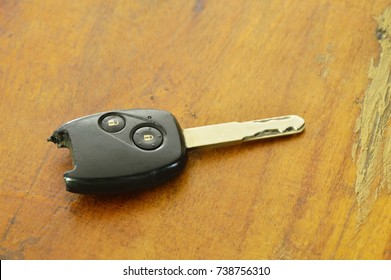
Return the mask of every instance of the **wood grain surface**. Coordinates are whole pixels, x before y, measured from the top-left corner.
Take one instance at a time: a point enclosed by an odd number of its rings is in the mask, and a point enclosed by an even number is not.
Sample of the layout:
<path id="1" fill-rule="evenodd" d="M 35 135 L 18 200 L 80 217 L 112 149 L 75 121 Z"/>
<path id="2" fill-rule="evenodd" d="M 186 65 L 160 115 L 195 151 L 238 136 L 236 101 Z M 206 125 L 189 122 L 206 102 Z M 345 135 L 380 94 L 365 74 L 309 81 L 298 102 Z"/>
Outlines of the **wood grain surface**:
<path id="1" fill-rule="evenodd" d="M 99 0 L 71 1 L 1 1 L 0 6 L 0 153 L 0 259 L 391 259 L 391 146 L 390 142 L 391 4 L 388 0 L 230 1 L 111 1 Z M 300 135 L 233 146 L 189 152 L 186 169 L 180 177 L 158 188 L 139 193 L 104 197 L 72 194 L 65 191 L 62 173 L 73 168 L 68 149 L 59 149 L 45 140 L 57 127 L 69 120 L 97 112 L 128 108 L 158 108 L 173 112 L 183 128 L 233 121 L 244 121 L 290 114 L 301 115 L 306 121 L 306 131 Z"/>

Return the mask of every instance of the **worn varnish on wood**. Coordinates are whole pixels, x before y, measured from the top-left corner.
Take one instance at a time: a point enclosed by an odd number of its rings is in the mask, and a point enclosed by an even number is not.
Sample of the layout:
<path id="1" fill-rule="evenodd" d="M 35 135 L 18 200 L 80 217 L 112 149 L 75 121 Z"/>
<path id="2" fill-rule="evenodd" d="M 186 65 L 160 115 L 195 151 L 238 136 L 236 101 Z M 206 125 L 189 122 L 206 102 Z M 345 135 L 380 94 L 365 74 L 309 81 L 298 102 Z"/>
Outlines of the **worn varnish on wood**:
<path id="1" fill-rule="evenodd" d="M 391 259 L 390 136 L 390 32 L 391 8 L 389 1 L 231 1 L 87 1 L 0 1 L 0 86 L 2 126 L 0 133 L 0 259 Z M 184 128 L 233 121 L 243 121 L 292 114 L 303 115 L 308 125 L 303 135 L 222 148 L 196 151 L 191 153 L 184 173 L 177 179 L 159 188 L 136 194 L 103 197 L 77 195 L 65 192 L 62 173 L 72 167 L 69 153 L 46 143 L 46 139 L 56 127 L 69 120 L 92 113 L 124 108 L 158 108 L 171 111 Z"/>
<path id="2" fill-rule="evenodd" d="M 358 172 L 356 180 L 356 192 L 359 209 L 359 221 L 360 223 L 365 221 L 383 188 L 388 188 L 388 192 L 391 192 L 391 144 L 389 136 L 386 131 L 389 126 L 389 122 L 391 114 L 390 91 L 391 84 L 390 80 L 391 70 L 391 6 L 381 15 L 377 18 L 378 26 L 376 33 L 381 47 L 381 51 L 376 65 L 372 60 L 368 74 L 368 76 L 371 81 L 364 95 L 361 114 L 357 122 L 357 130 L 358 138 L 353 150 L 353 158 L 358 152 L 357 164 Z"/>

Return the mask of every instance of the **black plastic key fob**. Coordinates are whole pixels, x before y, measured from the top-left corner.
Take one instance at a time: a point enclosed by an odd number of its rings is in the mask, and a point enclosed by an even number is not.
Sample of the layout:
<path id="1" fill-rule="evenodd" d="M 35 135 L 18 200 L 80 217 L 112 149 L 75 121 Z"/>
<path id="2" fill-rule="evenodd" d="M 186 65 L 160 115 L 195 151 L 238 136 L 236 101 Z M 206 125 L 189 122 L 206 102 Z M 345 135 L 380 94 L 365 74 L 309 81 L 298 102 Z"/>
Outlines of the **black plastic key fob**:
<path id="1" fill-rule="evenodd" d="M 98 194 L 128 192 L 148 188 L 165 182 L 179 174 L 185 165 L 186 153 L 186 148 L 181 128 L 173 115 L 166 111 L 158 110 L 134 109 L 99 113 L 73 120 L 59 127 L 48 140 L 56 143 L 59 148 L 65 147 L 70 149 L 73 161 L 74 169 L 63 173 L 67 191 L 86 194 Z"/>

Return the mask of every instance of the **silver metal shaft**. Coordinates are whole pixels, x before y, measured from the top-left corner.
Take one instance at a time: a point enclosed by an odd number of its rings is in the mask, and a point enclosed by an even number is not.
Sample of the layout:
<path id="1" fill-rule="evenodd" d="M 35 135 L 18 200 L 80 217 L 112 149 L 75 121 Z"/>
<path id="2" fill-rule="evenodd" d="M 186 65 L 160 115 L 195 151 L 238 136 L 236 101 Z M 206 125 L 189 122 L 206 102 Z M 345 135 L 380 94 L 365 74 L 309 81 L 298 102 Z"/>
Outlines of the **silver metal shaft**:
<path id="1" fill-rule="evenodd" d="M 185 139 L 186 147 L 189 148 L 205 147 L 218 146 L 234 144 L 246 141 L 250 141 L 267 138 L 290 135 L 302 132 L 305 126 L 305 121 L 301 117 L 294 115 L 289 115 L 280 117 L 243 122 L 233 122 L 183 129 L 183 134 Z"/>

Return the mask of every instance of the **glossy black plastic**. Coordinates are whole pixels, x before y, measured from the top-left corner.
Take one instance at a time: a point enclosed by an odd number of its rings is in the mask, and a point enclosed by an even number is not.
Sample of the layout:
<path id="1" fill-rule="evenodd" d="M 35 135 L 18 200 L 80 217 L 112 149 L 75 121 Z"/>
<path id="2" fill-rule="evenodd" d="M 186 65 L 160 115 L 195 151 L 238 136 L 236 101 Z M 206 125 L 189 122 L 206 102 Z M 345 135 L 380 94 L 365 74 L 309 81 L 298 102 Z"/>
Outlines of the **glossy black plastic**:
<path id="1" fill-rule="evenodd" d="M 73 169 L 64 173 L 64 177 L 67 191 L 86 194 L 96 194 L 130 192 L 159 185 L 180 174 L 185 164 L 186 156 L 186 148 L 180 126 L 174 116 L 168 112 L 160 110 L 135 109 L 106 112 L 87 116 L 66 123 L 57 129 L 48 140 L 56 143 L 59 148 L 66 147 L 70 149 L 74 165 Z M 158 129 L 163 135 L 163 142 L 159 147 L 153 150 L 140 149 L 133 141 L 132 136 L 135 131 L 142 127 L 152 127 Z M 119 131 L 114 133 L 105 131 L 102 127 L 102 121 L 105 117 L 113 115 L 121 116 L 125 121 L 125 126 Z"/>

